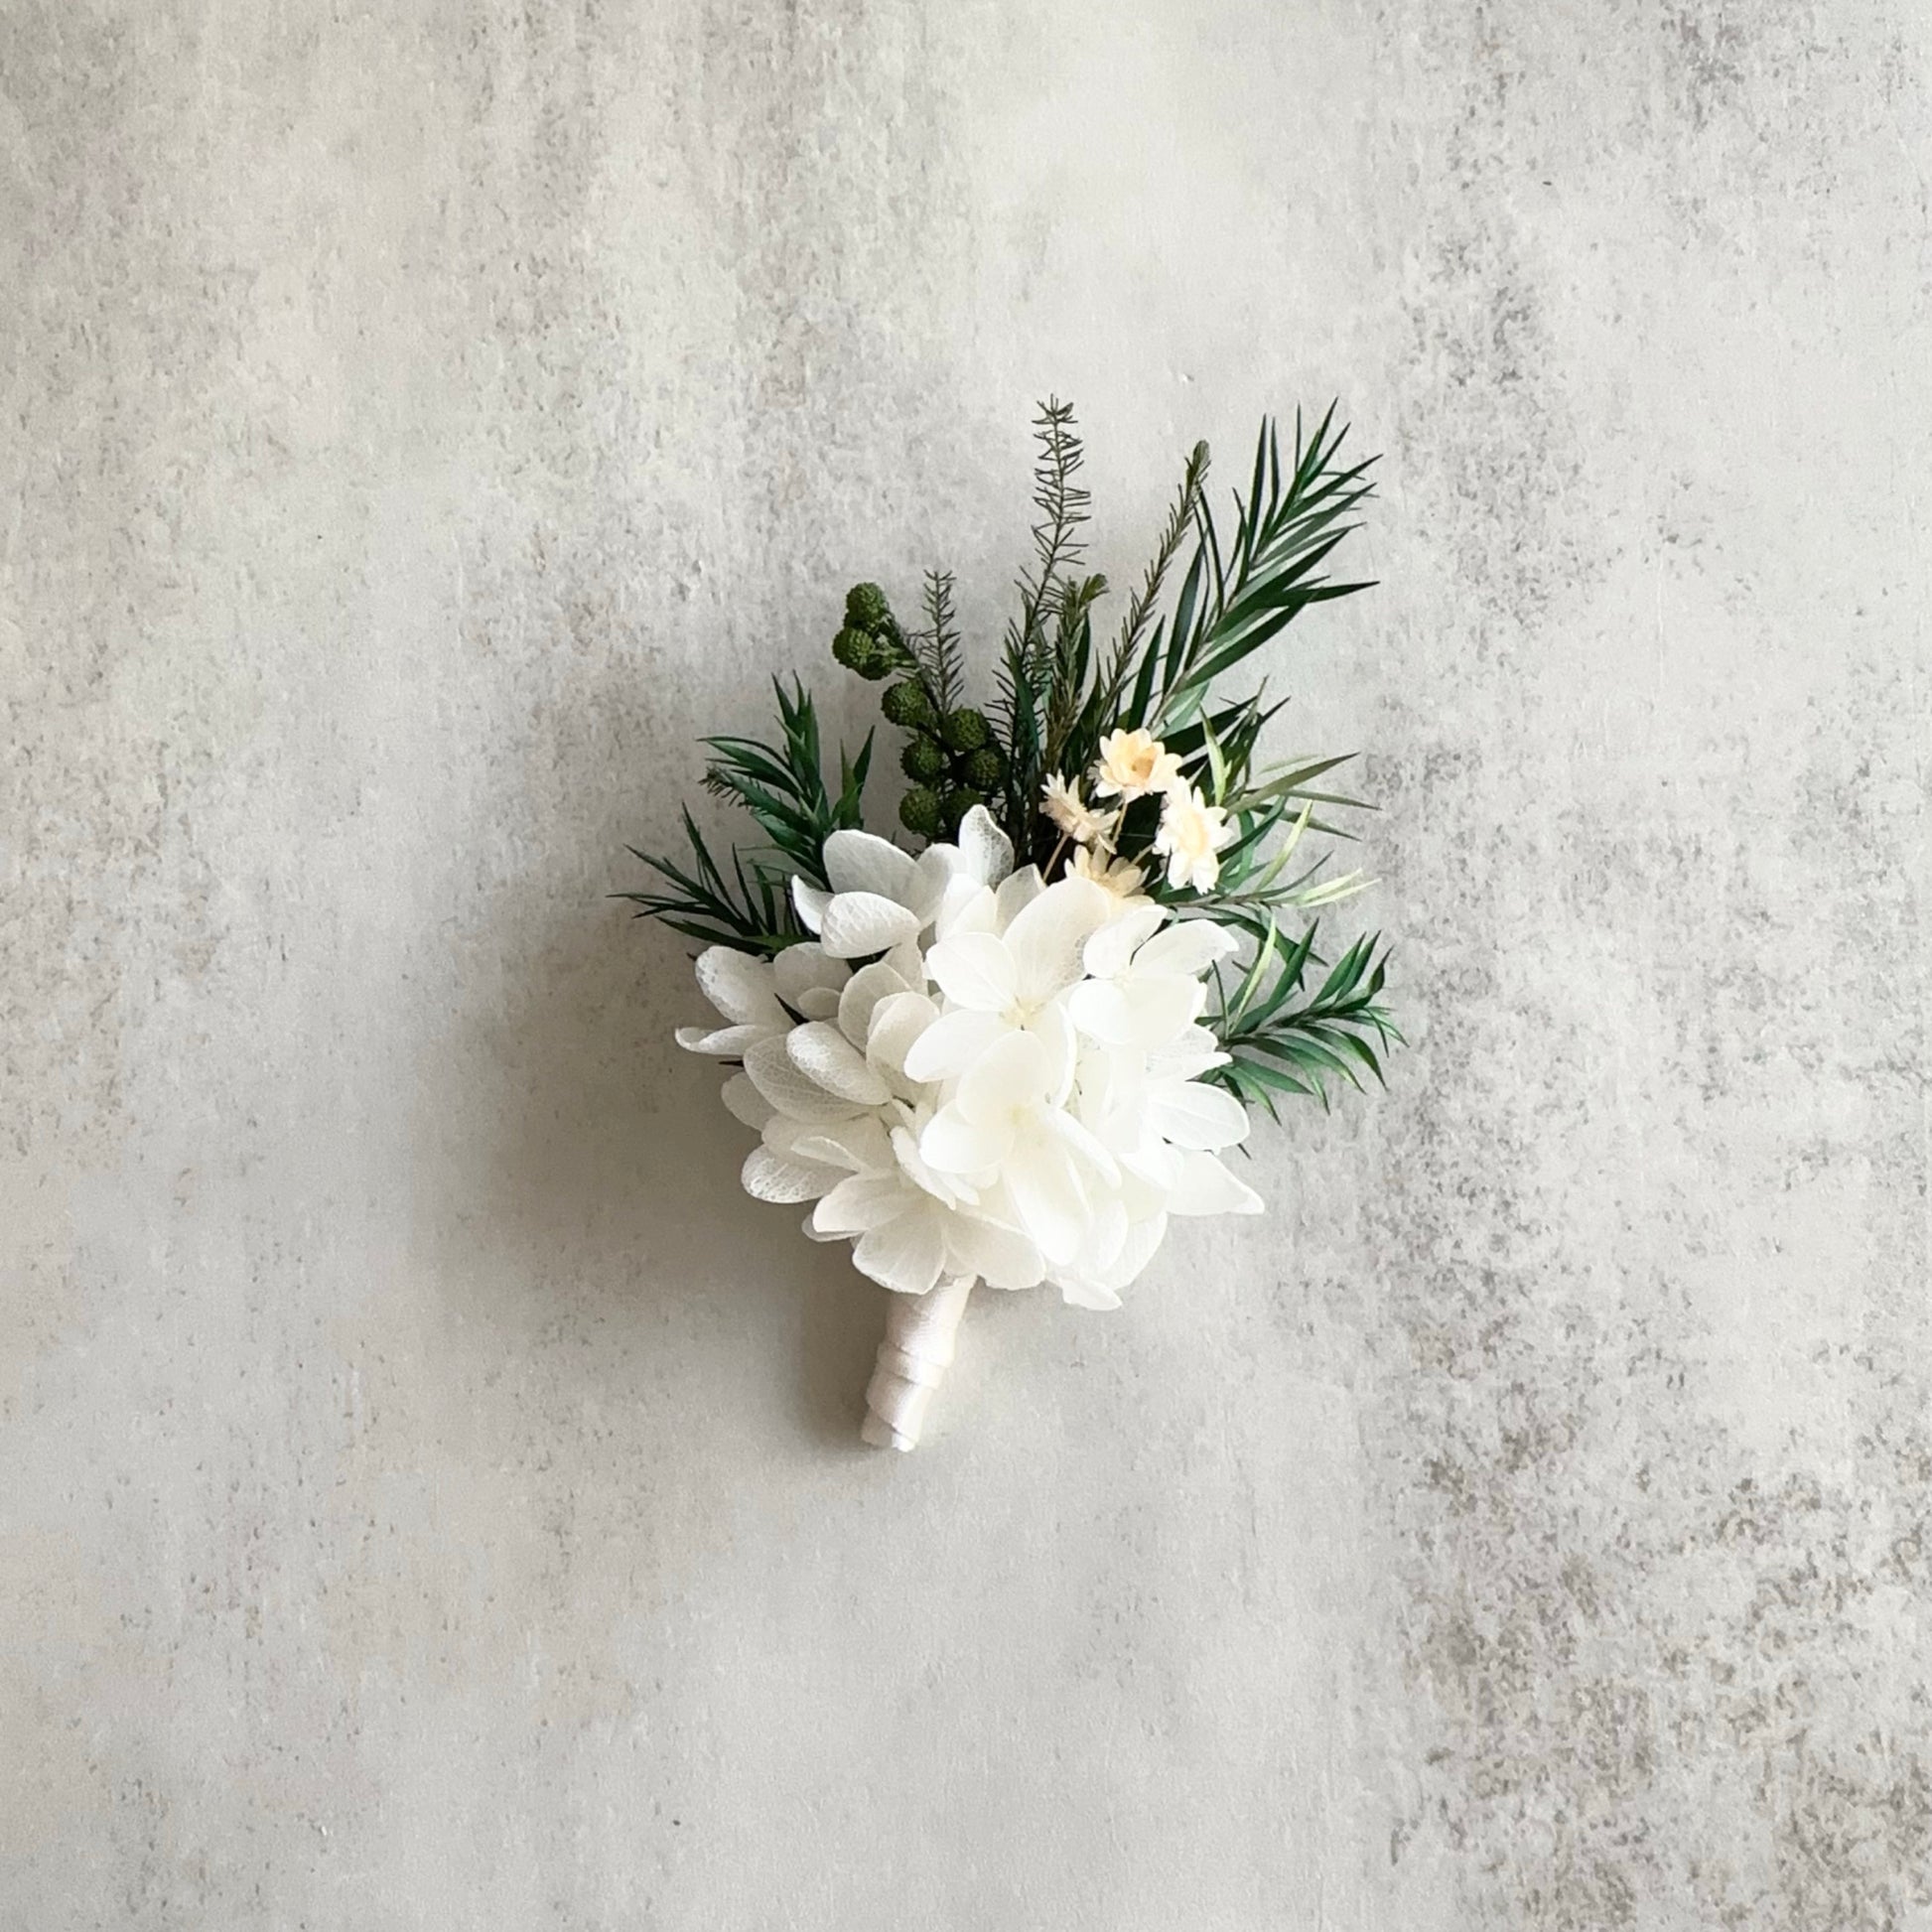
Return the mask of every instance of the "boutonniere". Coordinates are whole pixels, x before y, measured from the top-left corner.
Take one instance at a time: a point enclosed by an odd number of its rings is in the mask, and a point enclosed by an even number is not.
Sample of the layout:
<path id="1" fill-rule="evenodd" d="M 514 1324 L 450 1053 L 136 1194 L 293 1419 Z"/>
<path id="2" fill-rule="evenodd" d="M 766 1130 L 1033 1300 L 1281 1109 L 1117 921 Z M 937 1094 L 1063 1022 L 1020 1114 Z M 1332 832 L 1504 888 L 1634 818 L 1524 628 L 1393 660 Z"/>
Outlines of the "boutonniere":
<path id="1" fill-rule="evenodd" d="M 1173 1216 L 1261 1213 L 1264 1203 L 1230 1164 L 1259 1111 L 1382 1075 L 1382 1052 L 1401 1037 L 1382 1002 L 1387 954 L 1377 934 L 1329 944 L 1322 914 L 1364 888 L 1361 872 L 1331 873 L 1316 845 L 1345 834 L 1336 819 L 1362 802 L 1325 787 L 1344 757 L 1264 760 L 1262 737 L 1281 709 L 1254 674 L 1255 655 L 1309 607 L 1368 588 L 1325 573 L 1371 490 L 1367 463 L 1344 464 L 1332 412 L 1288 452 L 1264 423 L 1249 483 L 1219 527 L 1207 502 L 1208 448 L 1194 447 L 1155 553 L 1115 626 L 1100 627 L 1106 580 L 1083 569 L 1088 500 L 1071 410 L 1049 401 L 1037 417 L 1034 548 L 983 704 L 977 703 L 949 573 L 927 574 L 917 622 L 903 622 L 879 585 L 853 587 L 830 649 L 844 669 L 877 683 L 902 780 L 894 839 L 861 824 L 877 732 L 827 775 L 814 704 L 800 683 L 777 684 L 775 738 L 709 738 L 706 789 L 749 812 L 759 840 L 719 860 L 688 808 L 686 857 L 639 855 L 663 884 L 623 896 L 698 945 L 697 984 L 716 1019 L 678 1032 L 679 1044 L 727 1064 L 723 1103 L 757 1138 L 742 1174 L 755 1199 L 805 1207 L 809 1238 L 850 1243 L 856 1269 L 893 1293 L 862 1433 L 869 1444 L 912 1449 L 972 1289 L 1054 1287 L 1074 1307 L 1110 1311 L 1151 1264 Z"/>

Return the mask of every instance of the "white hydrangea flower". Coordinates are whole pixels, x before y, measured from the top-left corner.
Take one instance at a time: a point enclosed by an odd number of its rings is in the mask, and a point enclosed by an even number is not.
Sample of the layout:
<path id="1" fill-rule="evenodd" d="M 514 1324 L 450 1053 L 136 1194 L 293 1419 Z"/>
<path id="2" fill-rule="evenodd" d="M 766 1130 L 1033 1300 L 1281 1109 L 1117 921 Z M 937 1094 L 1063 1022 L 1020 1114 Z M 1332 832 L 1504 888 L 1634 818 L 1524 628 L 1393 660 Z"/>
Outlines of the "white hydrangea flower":
<path id="1" fill-rule="evenodd" d="M 1181 1215 L 1261 1211 L 1262 1201 L 1216 1158 L 1245 1139 L 1250 1125 L 1245 1109 L 1225 1089 L 1202 1082 L 1197 1075 L 1226 1060 L 1205 1029 L 1188 1028 L 1164 1047 L 1142 1052 L 1098 1051 L 1082 1054 L 1077 1106 L 1083 1122 L 1137 1185 L 1151 1209 Z"/>
<path id="2" fill-rule="evenodd" d="M 1040 889 L 1037 872 L 1031 868 L 1014 879 L 1029 885 L 1026 893 L 988 892 L 956 902 L 946 933 L 928 952 L 925 965 L 948 1009 L 908 1055 L 908 1073 L 927 1082 L 956 1077 L 1009 1033 L 1052 1026 L 1064 1015 L 1059 999 L 1081 979 L 1085 943 L 1113 916 L 1116 900 L 1089 882 L 1069 878 Z"/>
<path id="3" fill-rule="evenodd" d="M 916 1297 L 959 1278 L 1017 1290 L 1049 1281 L 1078 1306 L 1109 1309 L 1157 1251 L 1172 1214 L 1256 1211 L 1261 1203 L 1216 1158 L 1248 1131 L 1240 1103 L 1199 1077 L 1226 1059 L 1200 1020 L 1206 997 L 1201 975 L 1235 948 L 1230 935 L 1203 918 L 1169 925 L 1165 909 L 1076 874 L 1046 886 L 1034 866 L 1014 871 L 1012 846 L 983 809 L 973 811 L 954 845 L 935 845 L 916 858 L 863 832 L 836 833 L 825 849 L 828 892 L 794 886 L 801 918 L 818 936 L 767 961 L 713 947 L 696 962 L 700 986 L 727 1026 L 680 1031 L 681 1044 L 743 1063 L 724 1088 L 727 1108 L 761 1137 L 743 1170 L 746 1189 L 764 1201 L 813 1203 L 806 1231 L 818 1240 L 851 1240 L 858 1268 L 891 1289 Z"/>
<path id="4" fill-rule="evenodd" d="M 1076 1114 L 1120 1165 L 1124 1178 L 1115 1214 L 1096 1225 L 1094 1241 L 1077 1266 L 1059 1277 L 1065 1298 L 1082 1306 L 1111 1309 L 1158 1249 L 1171 1214 L 1260 1211 L 1261 1201 L 1216 1160 L 1214 1151 L 1237 1144 L 1249 1130 L 1245 1109 L 1224 1090 L 1202 1084 L 1198 1076 L 1227 1061 L 1210 1031 L 1196 1023 L 1206 995 L 1198 976 L 1236 945 L 1221 928 L 1199 919 L 1162 929 L 1159 908 L 1121 918 L 1094 936 L 1086 950 L 1089 975 L 1069 996 L 1069 1009 L 1082 1037 L 1074 1104 Z"/>
<path id="5" fill-rule="evenodd" d="M 997 887 L 1013 869 L 1013 845 L 982 806 L 977 808 L 961 824 L 958 845 L 932 844 L 916 859 L 886 839 L 857 830 L 836 831 L 826 842 L 823 859 L 830 891 L 793 879 L 793 897 L 801 922 L 818 937 L 826 953 L 844 959 L 865 957 L 917 938 L 937 920 L 950 887 Z"/>
<path id="6" fill-rule="evenodd" d="M 1202 973 L 1237 950 L 1237 941 L 1224 929 L 1205 920 L 1190 920 L 1162 929 L 1166 916 L 1164 909 L 1152 905 L 1126 912 L 1097 930 L 1084 948 L 1082 962 L 1086 977 L 1069 995 L 1069 1015 L 1083 1034 L 1104 1046 L 1151 1049 L 1170 1041 L 1198 1018 L 1207 1001 Z"/>
<path id="7" fill-rule="evenodd" d="M 806 1229 L 816 1239 L 853 1238 L 855 1265 L 871 1278 L 896 1291 L 923 1295 L 947 1276 L 971 1276 L 1003 1289 L 1035 1287 L 1044 1277 L 1045 1263 L 1037 1247 L 1018 1231 L 972 1213 L 978 1196 L 927 1166 L 917 1148 L 924 1115 L 906 1109 L 906 1117 L 888 1134 L 854 1149 L 850 1170 L 819 1199 Z"/>
<path id="8" fill-rule="evenodd" d="M 1096 1206 L 1120 1184 L 1119 1169 L 1102 1144 L 1067 1109 L 1074 1068 L 1074 1042 L 1070 1028 L 1040 1032 L 1011 1031 L 975 1058 L 920 1136 L 917 1152 L 929 1168 L 976 1189 L 1002 1188 L 1022 1228 L 1051 1264 L 1067 1267 L 1078 1261 Z"/>

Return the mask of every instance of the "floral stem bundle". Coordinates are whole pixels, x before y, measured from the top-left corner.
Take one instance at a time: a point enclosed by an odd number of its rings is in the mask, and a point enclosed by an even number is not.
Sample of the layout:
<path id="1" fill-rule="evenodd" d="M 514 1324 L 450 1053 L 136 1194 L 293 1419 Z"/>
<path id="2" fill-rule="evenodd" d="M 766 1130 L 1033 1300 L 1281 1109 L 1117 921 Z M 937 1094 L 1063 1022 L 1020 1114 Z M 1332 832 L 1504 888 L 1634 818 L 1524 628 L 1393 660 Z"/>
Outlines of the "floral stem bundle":
<path id="1" fill-rule="evenodd" d="M 1084 566 L 1081 449 L 1068 407 L 1049 401 L 1038 415 L 1034 545 L 985 710 L 973 705 L 950 575 L 928 574 L 917 625 L 903 624 L 877 584 L 852 589 L 831 651 L 844 668 L 883 685 L 883 720 L 900 734 L 899 842 L 862 828 L 875 735 L 827 777 L 814 706 L 801 685 L 778 686 L 775 739 L 711 738 L 706 788 L 749 812 L 761 837 L 720 861 L 687 808 L 685 857 L 638 854 L 662 884 L 622 896 L 700 946 L 696 977 L 720 1024 L 679 1030 L 680 1044 L 729 1064 L 725 1106 L 759 1137 L 742 1177 L 756 1199 L 805 1205 L 810 1238 L 850 1242 L 857 1269 L 895 1293 L 862 1435 L 879 1447 L 913 1448 L 972 1287 L 1055 1286 L 1070 1305 L 1111 1310 L 1156 1254 L 1173 1216 L 1261 1212 L 1262 1202 L 1222 1158 L 1247 1139 L 1252 1111 L 1382 1075 L 1381 1052 L 1401 1037 L 1382 1002 L 1387 954 L 1376 934 L 1322 948 L 1320 914 L 1364 888 L 1360 872 L 1332 876 L 1309 839 L 1347 836 L 1330 818 L 1362 802 L 1322 787 L 1344 757 L 1262 761 L 1260 738 L 1278 712 L 1250 663 L 1305 608 L 1367 588 L 1323 572 L 1371 492 L 1366 464 L 1343 465 L 1332 410 L 1306 438 L 1298 421 L 1289 463 L 1269 423 L 1224 537 L 1207 502 L 1207 446 L 1195 446 L 1154 555 L 1111 636 L 1096 629 L 1109 586 Z"/>

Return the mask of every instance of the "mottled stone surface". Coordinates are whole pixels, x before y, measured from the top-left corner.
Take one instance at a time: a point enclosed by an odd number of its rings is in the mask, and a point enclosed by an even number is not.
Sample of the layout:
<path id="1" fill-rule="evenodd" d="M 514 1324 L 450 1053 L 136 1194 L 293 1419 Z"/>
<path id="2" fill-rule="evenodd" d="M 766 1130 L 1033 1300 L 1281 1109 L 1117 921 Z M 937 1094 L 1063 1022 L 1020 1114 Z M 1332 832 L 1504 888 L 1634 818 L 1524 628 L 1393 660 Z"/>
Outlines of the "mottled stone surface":
<path id="1" fill-rule="evenodd" d="M 1932 428 L 1932 17 L 1917 0 L 1408 0 L 429 3 L 11 0 L 0 8 L 0 961 L 7 1125 L 0 1135 L 0 1926 L 24 1928 L 1013 1928 L 1856 1932 L 1932 1926 L 1932 1297 L 1928 1297 L 1928 430 Z M 695 733 L 759 720 L 768 672 L 806 667 L 851 724 L 867 701 L 822 655 L 843 584 L 951 560 L 984 632 L 1021 552 L 1028 406 L 1050 387 L 1083 405 L 1104 563 L 1133 568 L 1193 435 L 1237 468 L 1258 412 L 1342 395 L 1385 483 L 1360 558 L 1384 587 L 1290 633 L 1275 669 L 1296 700 L 1283 750 L 1362 747 L 1410 1052 L 1389 1095 L 1263 1139 L 1269 1221 L 1189 1229 L 1116 1318 L 1023 1298 L 976 1306 L 927 1448 L 896 1460 L 853 1444 L 880 1297 L 733 1184 L 742 1138 L 666 1035 L 694 1007 L 677 947 L 604 899 L 696 782 Z"/>

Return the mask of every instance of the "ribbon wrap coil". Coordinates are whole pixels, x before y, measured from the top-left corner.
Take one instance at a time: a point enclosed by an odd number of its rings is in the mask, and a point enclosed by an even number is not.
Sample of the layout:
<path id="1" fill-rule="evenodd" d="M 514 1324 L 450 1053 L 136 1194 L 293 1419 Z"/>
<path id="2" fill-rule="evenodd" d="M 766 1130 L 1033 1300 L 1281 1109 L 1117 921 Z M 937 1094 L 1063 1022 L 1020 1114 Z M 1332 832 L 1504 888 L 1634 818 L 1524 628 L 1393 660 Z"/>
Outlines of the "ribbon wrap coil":
<path id="1" fill-rule="evenodd" d="M 944 1280 L 923 1296 L 890 1294 L 886 1330 L 867 1391 L 867 1414 L 860 1434 L 870 1446 L 907 1451 L 916 1447 L 931 1396 L 954 1357 L 957 1327 L 974 1284 L 971 1278 Z"/>

